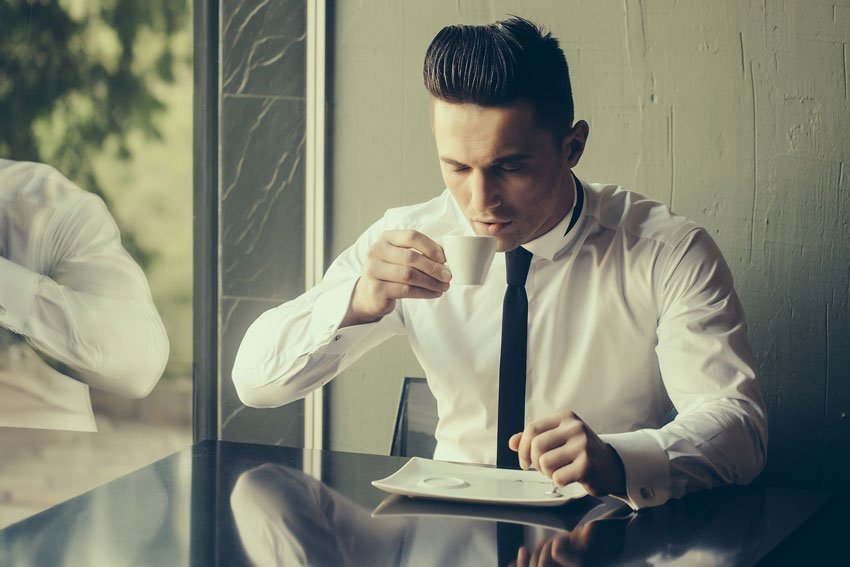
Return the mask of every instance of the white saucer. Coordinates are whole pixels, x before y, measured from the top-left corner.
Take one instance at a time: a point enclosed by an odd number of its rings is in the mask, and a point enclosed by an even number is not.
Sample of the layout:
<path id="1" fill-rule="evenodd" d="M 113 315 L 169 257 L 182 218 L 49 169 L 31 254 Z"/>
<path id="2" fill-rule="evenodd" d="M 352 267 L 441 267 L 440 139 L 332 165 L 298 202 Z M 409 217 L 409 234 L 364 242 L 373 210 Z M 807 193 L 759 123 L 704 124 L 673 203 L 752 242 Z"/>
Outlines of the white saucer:
<path id="1" fill-rule="evenodd" d="M 584 487 L 578 483 L 573 483 L 559 489 L 557 494 L 551 495 L 552 481 L 539 472 L 501 469 L 431 460 L 414 457 L 390 477 L 371 482 L 375 487 L 390 493 L 414 497 L 506 505 L 541 506 L 558 506 L 586 495 Z"/>

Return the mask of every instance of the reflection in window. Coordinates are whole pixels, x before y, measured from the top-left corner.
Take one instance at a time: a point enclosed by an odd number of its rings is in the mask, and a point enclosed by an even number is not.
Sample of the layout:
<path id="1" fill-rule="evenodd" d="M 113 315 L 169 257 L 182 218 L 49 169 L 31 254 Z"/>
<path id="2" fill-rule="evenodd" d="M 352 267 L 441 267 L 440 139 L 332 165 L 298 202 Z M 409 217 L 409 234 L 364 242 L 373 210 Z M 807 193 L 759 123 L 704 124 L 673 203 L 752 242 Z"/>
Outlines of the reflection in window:
<path id="1" fill-rule="evenodd" d="M 170 355 L 163 375 L 153 392 L 141 401 L 99 389 L 90 390 L 99 433 L 0 428 L 0 526 L 6 525 L 150 462 L 191 442 L 192 170 L 192 52 L 190 2 L 163 0 L 98 0 L 35 1 L 13 0 L 0 3 L 0 158 L 48 163 L 78 186 L 101 197 L 119 226 L 123 246 L 143 269 L 170 341 Z M 8 337 L 17 350 L 30 346 Z M 47 360 L 50 366 L 61 371 L 61 364 Z"/>

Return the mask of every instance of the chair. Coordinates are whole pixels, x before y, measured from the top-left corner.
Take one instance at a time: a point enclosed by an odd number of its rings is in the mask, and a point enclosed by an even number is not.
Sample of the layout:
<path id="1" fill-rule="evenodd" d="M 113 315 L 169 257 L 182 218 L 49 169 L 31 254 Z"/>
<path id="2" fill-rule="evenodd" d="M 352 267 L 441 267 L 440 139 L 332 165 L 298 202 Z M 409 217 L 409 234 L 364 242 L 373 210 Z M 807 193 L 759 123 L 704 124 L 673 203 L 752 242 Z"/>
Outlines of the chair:
<path id="1" fill-rule="evenodd" d="M 411 377 L 404 377 L 396 418 L 390 454 L 395 456 L 432 458 L 436 445 L 435 432 L 438 418 L 436 400 L 431 393 L 425 378 Z"/>

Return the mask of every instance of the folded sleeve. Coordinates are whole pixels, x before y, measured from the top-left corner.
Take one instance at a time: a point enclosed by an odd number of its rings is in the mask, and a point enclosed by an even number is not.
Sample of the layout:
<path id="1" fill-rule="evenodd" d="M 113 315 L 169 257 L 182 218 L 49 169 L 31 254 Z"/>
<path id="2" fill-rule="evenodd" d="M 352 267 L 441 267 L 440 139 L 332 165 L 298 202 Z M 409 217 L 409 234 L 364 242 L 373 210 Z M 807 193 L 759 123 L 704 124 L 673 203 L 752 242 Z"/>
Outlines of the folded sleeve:
<path id="1" fill-rule="evenodd" d="M 240 400 L 249 407 L 277 407 L 302 398 L 328 382 L 367 351 L 391 336 L 405 333 L 399 305 L 393 312 L 374 323 L 340 328 L 369 248 L 385 228 L 383 220 L 376 223 L 334 261 L 320 284 L 298 297 L 264 313 L 249 327 L 239 347 L 231 376 Z"/>
<path id="2" fill-rule="evenodd" d="M 33 232 L 31 236 L 40 239 L 35 251 L 48 255 L 43 264 L 50 266 L 49 273 L 37 273 L 10 261 L 0 259 L 0 304 L 4 313 L 0 316 L 0 323 L 24 337 L 43 357 L 66 374 L 93 387 L 129 397 L 144 397 L 155 386 L 165 367 L 169 350 L 165 329 L 154 306 L 144 273 L 121 245 L 118 227 L 101 200 L 93 194 L 85 193 L 65 210 L 52 216 L 40 236 Z"/>

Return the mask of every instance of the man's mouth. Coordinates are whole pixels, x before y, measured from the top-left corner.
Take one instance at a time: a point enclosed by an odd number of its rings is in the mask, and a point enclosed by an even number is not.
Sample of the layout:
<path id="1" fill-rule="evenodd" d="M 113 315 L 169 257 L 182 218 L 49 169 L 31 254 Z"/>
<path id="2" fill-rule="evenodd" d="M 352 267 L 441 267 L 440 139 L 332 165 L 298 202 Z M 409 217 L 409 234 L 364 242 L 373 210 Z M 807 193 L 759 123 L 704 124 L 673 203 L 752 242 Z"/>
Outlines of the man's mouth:
<path id="1" fill-rule="evenodd" d="M 506 229 L 506 227 L 513 223 L 509 221 L 473 221 L 477 232 L 493 236 L 497 236 Z"/>

